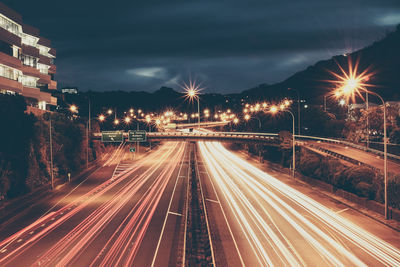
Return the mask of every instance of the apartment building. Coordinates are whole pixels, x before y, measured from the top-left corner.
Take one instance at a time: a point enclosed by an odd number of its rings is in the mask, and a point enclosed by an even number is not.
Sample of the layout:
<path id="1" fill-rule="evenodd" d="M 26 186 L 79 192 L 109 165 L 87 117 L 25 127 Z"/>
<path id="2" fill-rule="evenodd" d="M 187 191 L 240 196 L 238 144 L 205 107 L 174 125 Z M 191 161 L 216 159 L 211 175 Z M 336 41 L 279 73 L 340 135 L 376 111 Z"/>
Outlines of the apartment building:
<path id="1" fill-rule="evenodd" d="M 52 90 L 57 90 L 57 83 L 54 79 L 56 68 L 54 61 L 56 54 L 55 49 L 51 47 L 51 41 L 41 36 L 38 29 L 23 23 L 22 16 L 0 2 L 0 93 L 13 94 L 19 94 L 25 97 L 26 101 L 29 106 L 45 110 L 57 105 L 57 99 L 51 95 Z"/>

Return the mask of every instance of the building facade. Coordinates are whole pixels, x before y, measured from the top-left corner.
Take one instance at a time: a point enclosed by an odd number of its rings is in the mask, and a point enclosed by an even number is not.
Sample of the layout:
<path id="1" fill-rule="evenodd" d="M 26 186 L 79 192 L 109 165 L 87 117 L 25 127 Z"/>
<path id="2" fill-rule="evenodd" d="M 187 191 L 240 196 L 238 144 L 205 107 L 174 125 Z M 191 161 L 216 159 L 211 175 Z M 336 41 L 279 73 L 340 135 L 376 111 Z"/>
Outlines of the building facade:
<path id="1" fill-rule="evenodd" d="M 25 97 L 26 101 L 29 106 L 45 110 L 57 105 L 57 99 L 51 95 L 52 90 L 57 90 L 57 83 L 54 79 L 56 68 L 54 61 L 57 52 L 51 46 L 50 40 L 40 36 L 38 29 L 23 23 L 22 16 L 0 2 L 0 93 L 13 94 L 19 94 Z"/>

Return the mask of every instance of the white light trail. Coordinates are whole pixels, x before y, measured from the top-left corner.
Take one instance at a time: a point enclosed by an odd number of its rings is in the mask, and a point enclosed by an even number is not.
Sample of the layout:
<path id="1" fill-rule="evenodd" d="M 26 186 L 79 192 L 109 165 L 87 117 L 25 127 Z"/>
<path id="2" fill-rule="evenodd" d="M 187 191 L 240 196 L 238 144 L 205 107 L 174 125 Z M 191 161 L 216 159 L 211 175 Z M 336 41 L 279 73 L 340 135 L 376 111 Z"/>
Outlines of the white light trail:
<path id="1" fill-rule="evenodd" d="M 204 142 L 199 142 L 200 152 L 211 175 L 211 180 L 216 186 L 218 192 L 223 195 L 221 201 L 225 200 L 226 205 L 242 232 L 256 257 L 260 265 L 279 265 L 302 266 L 306 265 L 355 266 L 365 266 L 373 263 L 392 266 L 400 266 L 400 250 L 375 236 L 298 191 L 259 169 L 225 149 L 220 143 Z M 246 252 L 241 251 L 245 256 Z"/>

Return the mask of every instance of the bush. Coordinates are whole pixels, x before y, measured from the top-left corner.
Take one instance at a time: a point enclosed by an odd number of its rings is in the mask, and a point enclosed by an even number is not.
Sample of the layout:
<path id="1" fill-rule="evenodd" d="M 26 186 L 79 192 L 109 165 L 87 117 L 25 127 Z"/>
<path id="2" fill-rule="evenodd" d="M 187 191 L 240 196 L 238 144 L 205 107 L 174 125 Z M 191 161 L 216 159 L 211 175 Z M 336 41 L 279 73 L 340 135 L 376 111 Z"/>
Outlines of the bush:
<path id="1" fill-rule="evenodd" d="M 400 175 L 396 175 L 398 176 L 390 177 L 390 178 L 388 182 L 388 200 L 389 206 L 399 209 L 400 209 Z"/>
<path id="2" fill-rule="evenodd" d="M 372 184 L 370 184 L 363 182 L 359 182 L 361 183 L 358 183 L 355 189 L 356 189 L 356 193 L 358 196 L 365 197 L 371 200 L 375 199 L 375 193 L 376 193 L 374 189 Z"/>
<path id="3" fill-rule="evenodd" d="M 319 157 L 315 153 L 311 153 L 304 150 L 302 150 L 300 158 L 299 167 L 302 173 L 309 176 L 320 179 L 321 178 L 318 174 L 318 170 L 321 164 L 321 161 Z"/>
<path id="4" fill-rule="evenodd" d="M 361 166 L 350 167 L 347 179 L 350 186 L 355 189 L 358 184 L 358 183 L 363 182 L 368 184 L 372 184 L 375 177 L 375 172 L 371 169 L 367 167 Z"/>

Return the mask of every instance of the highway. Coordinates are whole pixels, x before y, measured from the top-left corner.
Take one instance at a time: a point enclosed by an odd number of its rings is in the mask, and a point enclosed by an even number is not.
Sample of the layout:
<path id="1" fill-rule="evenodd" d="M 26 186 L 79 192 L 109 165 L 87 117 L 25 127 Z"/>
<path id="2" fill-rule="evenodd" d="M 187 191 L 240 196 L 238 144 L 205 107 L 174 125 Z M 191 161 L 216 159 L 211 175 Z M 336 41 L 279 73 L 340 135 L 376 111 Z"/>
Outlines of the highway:
<path id="1" fill-rule="evenodd" d="M 188 146 L 185 142 L 164 143 L 158 150 L 139 160 L 119 163 L 119 171 L 108 177 L 101 183 L 84 194 L 72 196 L 64 199 L 62 203 L 39 219 L 0 242 L 0 266 L 64 266 L 68 265 L 79 266 L 128 266 L 134 263 L 141 266 L 179 265 L 184 259 L 183 247 L 185 242 L 185 220 L 187 189 L 187 181 L 188 167 Z M 115 164 L 121 154 L 116 154 L 103 165 L 104 169 L 110 164 Z"/>
<path id="2" fill-rule="evenodd" d="M 382 227 L 378 233 L 386 238 L 390 243 L 365 230 L 359 215 L 346 218 L 332 208 L 318 202 L 256 167 L 224 148 L 221 143 L 213 142 L 199 142 L 198 165 L 198 171 L 200 175 L 210 224 L 210 232 L 216 265 L 223 266 L 380 266 L 400 266 L 400 240 L 398 232 Z M 376 223 L 369 221 L 367 225 Z"/>
<path id="3" fill-rule="evenodd" d="M 211 261 L 218 266 L 400 266 L 400 236 L 398 232 L 329 199 L 316 196 L 316 192 L 307 187 L 300 187 L 289 177 L 282 173 L 270 170 L 261 170 L 262 165 L 258 165 L 228 150 L 219 142 L 197 142 L 196 146 L 187 142 L 164 142 L 156 150 L 134 160 L 126 158 L 127 148 L 123 143 L 104 163 L 100 168 L 84 179 L 74 192 L 61 197 L 42 201 L 48 204 L 33 208 L 20 218 L 17 223 L 0 227 L 0 266 L 186 266 L 187 241 L 191 233 L 187 231 L 190 193 L 189 182 L 193 167 L 199 182 L 201 199 L 204 204 L 205 225 L 211 251 Z M 192 158 L 195 165 L 189 165 Z"/>

